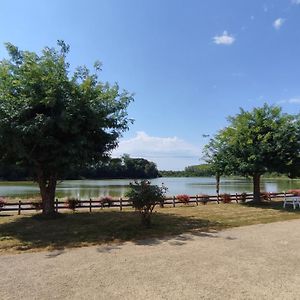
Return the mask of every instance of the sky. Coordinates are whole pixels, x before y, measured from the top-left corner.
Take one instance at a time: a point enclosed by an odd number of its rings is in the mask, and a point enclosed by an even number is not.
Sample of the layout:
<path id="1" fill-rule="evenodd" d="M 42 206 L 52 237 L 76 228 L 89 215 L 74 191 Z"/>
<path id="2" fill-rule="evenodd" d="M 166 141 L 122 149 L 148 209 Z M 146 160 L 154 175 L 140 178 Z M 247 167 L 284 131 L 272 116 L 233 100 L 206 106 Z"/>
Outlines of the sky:
<path id="1" fill-rule="evenodd" d="M 72 47 L 68 58 L 72 69 L 80 65 L 85 65 L 91 68 L 97 59 L 104 63 L 100 79 L 111 83 L 118 82 L 121 88 L 133 93 L 135 100 L 128 109 L 129 117 L 136 121 L 120 140 L 118 148 L 113 152 L 113 156 L 119 156 L 126 152 L 133 157 L 143 157 L 157 163 L 159 169 L 180 170 L 187 166 L 202 163 L 202 148 L 216 132 L 227 125 L 227 117 L 238 113 L 241 107 L 247 110 L 268 103 L 282 106 L 284 113 L 299 113 L 300 101 L 300 0 L 272 0 L 268 1 L 254 0 L 115 0 L 26 0 L 0 0 L 0 60 L 8 55 L 3 44 L 10 41 L 21 49 L 39 52 L 44 46 L 56 46 L 57 39 L 62 39 Z"/>

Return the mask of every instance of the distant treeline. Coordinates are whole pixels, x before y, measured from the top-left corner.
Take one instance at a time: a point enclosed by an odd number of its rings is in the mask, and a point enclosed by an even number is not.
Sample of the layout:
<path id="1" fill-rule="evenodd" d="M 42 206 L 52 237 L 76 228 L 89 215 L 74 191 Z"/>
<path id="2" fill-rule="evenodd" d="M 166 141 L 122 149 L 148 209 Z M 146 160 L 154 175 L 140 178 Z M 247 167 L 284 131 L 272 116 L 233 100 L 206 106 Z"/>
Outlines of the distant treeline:
<path id="1" fill-rule="evenodd" d="M 64 179 L 111 179 L 134 178 L 148 179 L 160 177 L 156 164 L 152 162 L 142 158 L 132 158 L 128 155 L 124 155 L 120 158 L 112 158 L 105 162 L 101 162 L 94 166 L 87 167 L 79 169 L 71 170 L 66 175 Z M 32 180 L 32 177 L 30 173 L 30 170 L 18 165 L 6 165 L 0 164 L 0 179 L 3 180 L 13 181 L 22 180 Z"/>
<path id="2" fill-rule="evenodd" d="M 186 167 L 183 171 L 168 171 L 166 170 L 158 171 L 156 164 L 143 158 L 132 158 L 128 155 L 124 155 L 120 158 L 112 158 L 105 162 L 102 162 L 94 166 L 73 170 L 69 170 L 64 179 L 124 179 L 130 178 L 148 179 L 162 177 L 210 177 L 215 175 L 210 166 L 207 164 L 194 165 Z M 8 165 L 0 164 L 0 180 L 14 181 L 25 180 L 33 180 L 30 170 L 18 165 Z M 263 177 L 267 178 L 286 177 L 286 175 L 275 173 L 266 173 Z"/>
<path id="3" fill-rule="evenodd" d="M 201 164 L 199 165 L 194 165 L 186 167 L 183 171 L 165 171 L 167 170 L 160 171 L 160 175 L 163 177 L 196 177 L 213 176 L 215 175 L 213 171 L 209 165 L 207 164 Z"/>

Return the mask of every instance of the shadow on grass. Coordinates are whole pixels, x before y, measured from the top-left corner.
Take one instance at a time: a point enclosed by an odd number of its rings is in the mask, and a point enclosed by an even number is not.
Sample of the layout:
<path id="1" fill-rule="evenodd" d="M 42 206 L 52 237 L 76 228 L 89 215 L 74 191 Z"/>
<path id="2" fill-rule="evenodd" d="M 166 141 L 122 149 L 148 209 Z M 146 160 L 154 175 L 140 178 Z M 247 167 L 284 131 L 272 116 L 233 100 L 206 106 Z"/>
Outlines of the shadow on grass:
<path id="1" fill-rule="evenodd" d="M 249 202 L 243 203 L 240 204 L 247 207 L 254 207 L 264 209 L 273 209 L 278 211 L 287 212 L 291 212 L 296 214 L 300 214 L 300 210 L 298 207 L 295 209 L 294 210 L 292 205 L 287 205 L 284 209 L 283 206 L 283 201 L 270 201 L 266 202 L 266 201 L 259 203 L 257 203 L 250 201 Z"/>
<path id="2" fill-rule="evenodd" d="M 64 217 L 52 220 L 42 220 L 34 216 L 30 216 L 16 217 L 4 223 L 0 224 L 0 236 L 4 238 L 0 240 L 0 250 L 5 249 L 5 241 L 9 241 L 12 248 L 16 251 L 38 249 L 47 249 L 59 251 L 52 256 L 60 255 L 63 249 L 69 247 L 76 247 L 88 245 L 97 245 L 105 243 L 114 242 L 122 243 L 128 241 L 132 241 L 139 245 L 146 245 L 150 246 L 158 244 L 169 239 L 175 235 L 174 245 L 182 245 L 188 240 L 193 238 L 182 234 L 190 232 L 208 237 L 208 234 L 202 234 L 212 229 L 221 229 L 221 224 L 207 220 L 162 213 L 155 213 L 152 217 L 152 226 L 148 230 L 140 225 L 140 215 L 136 212 L 125 212 L 105 211 L 107 212 L 83 213 L 64 214 Z M 99 252 L 110 252 L 112 247 L 104 248 L 99 248 Z"/>

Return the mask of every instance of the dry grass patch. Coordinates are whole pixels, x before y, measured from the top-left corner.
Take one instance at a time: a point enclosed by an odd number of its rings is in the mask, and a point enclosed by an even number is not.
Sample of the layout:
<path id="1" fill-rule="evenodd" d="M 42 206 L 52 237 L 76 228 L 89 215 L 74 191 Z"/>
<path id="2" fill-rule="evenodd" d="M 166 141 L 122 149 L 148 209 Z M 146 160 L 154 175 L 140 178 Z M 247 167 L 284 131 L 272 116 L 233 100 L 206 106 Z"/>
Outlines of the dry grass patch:
<path id="1" fill-rule="evenodd" d="M 0 213 L 0 253 L 59 249 L 67 247 L 78 247 L 103 243 L 132 241 L 137 242 L 142 239 L 153 238 L 156 243 L 175 235 L 187 232 L 194 233 L 201 231 L 219 230 L 232 227 L 288 220 L 300 218 L 300 210 L 283 210 L 281 201 L 267 204 L 258 207 L 247 204 L 213 204 L 194 206 L 185 206 L 173 208 L 157 208 L 153 216 L 153 226 L 148 229 L 141 227 L 138 213 L 130 209 L 121 212 L 113 209 L 107 209 L 91 213 L 86 212 L 64 213 L 60 218 L 52 220 L 42 220 L 35 214 L 28 214 L 19 216 Z"/>

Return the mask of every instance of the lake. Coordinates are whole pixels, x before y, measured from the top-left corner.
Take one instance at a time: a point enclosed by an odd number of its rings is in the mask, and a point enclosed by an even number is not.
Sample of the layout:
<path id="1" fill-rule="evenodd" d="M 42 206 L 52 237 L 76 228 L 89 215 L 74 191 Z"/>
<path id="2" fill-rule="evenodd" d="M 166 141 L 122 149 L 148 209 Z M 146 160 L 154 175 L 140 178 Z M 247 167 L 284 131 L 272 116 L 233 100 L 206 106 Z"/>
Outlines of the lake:
<path id="1" fill-rule="evenodd" d="M 93 198 L 106 195 L 110 195 L 114 197 L 121 197 L 126 193 L 129 184 L 133 180 L 125 179 L 115 179 L 111 180 L 69 180 L 58 183 L 56 197 L 79 197 L 83 199 Z M 150 180 L 154 184 L 160 185 L 163 183 L 168 188 L 167 195 L 190 194 L 188 195 L 205 194 L 215 194 L 215 179 L 210 177 L 195 177 L 187 178 L 181 177 L 177 178 L 167 177 Z M 0 196 L 6 196 L 27 198 L 38 195 L 39 191 L 37 185 L 31 182 L 0 182 Z M 300 179 L 292 180 L 284 178 L 277 178 L 275 179 L 262 179 L 261 186 L 261 191 L 274 192 L 280 192 L 292 189 L 300 188 Z M 221 178 L 220 193 L 233 193 L 252 192 L 252 183 L 251 179 L 245 179 Z"/>

